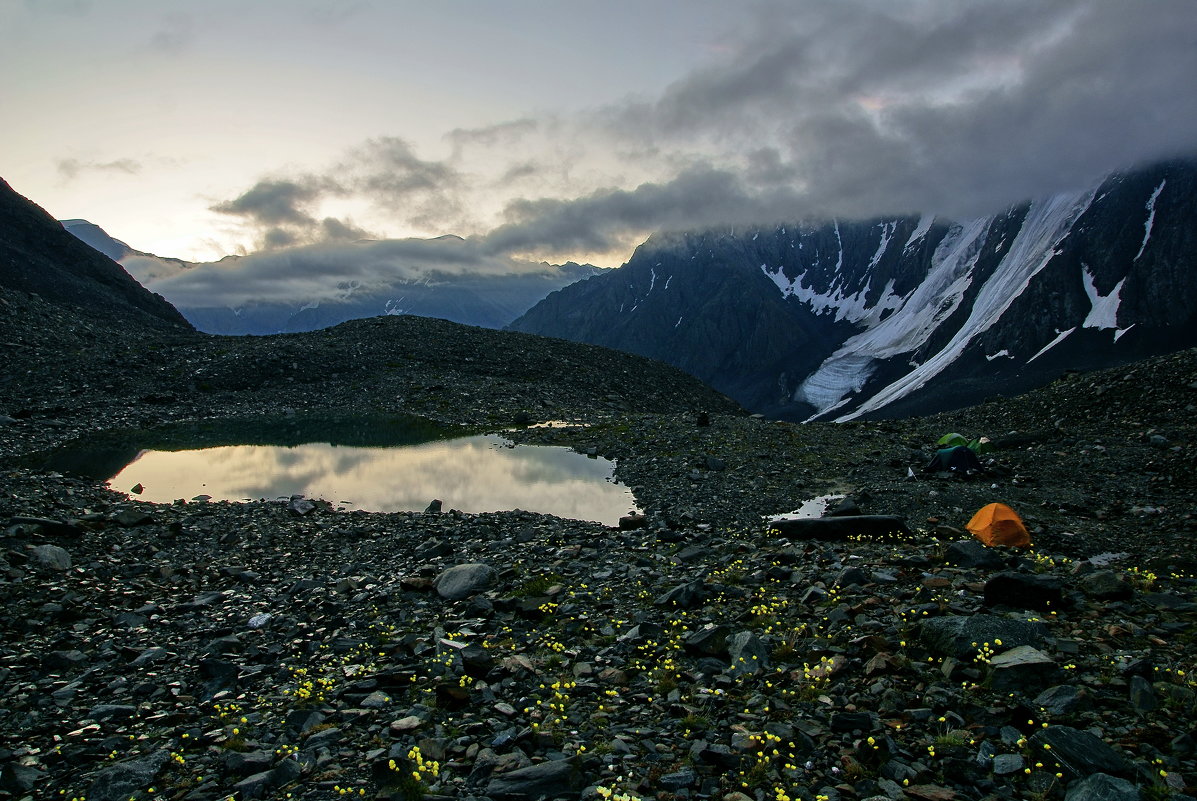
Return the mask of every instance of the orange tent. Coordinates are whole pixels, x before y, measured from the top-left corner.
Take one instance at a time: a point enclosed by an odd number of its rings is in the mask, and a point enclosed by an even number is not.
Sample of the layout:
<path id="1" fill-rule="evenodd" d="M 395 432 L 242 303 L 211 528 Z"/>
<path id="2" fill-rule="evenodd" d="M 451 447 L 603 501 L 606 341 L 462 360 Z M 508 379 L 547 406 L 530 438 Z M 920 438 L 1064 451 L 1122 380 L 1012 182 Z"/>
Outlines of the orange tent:
<path id="1" fill-rule="evenodd" d="M 970 521 L 966 527 L 974 536 L 986 545 L 1003 545 L 1017 547 L 1029 547 L 1031 543 L 1028 531 L 1018 515 L 1007 505 L 1000 503 L 990 503 L 979 510 Z"/>

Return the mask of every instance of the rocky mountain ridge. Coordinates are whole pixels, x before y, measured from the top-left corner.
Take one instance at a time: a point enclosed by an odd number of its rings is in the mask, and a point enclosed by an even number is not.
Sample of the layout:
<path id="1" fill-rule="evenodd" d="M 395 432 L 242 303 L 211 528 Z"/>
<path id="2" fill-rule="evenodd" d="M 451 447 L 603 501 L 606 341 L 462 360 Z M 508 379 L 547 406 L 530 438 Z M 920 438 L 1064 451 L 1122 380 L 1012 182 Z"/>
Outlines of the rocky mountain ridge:
<path id="1" fill-rule="evenodd" d="M 616 347 L 678 365 L 755 411 L 788 419 L 850 419 L 860 416 L 898 416 L 957 407 L 999 394 L 1013 394 L 1045 383 L 1065 369 L 1093 369 L 1197 344 L 1195 257 L 1197 250 L 1197 162 L 1177 161 L 1110 177 L 1088 188 L 1024 204 L 993 217 L 961 222 L 922 217 L 784 225 L 773 228 L 655 236 L 623 267 L 552 294 L 512 325 L 513 329 Z"/>

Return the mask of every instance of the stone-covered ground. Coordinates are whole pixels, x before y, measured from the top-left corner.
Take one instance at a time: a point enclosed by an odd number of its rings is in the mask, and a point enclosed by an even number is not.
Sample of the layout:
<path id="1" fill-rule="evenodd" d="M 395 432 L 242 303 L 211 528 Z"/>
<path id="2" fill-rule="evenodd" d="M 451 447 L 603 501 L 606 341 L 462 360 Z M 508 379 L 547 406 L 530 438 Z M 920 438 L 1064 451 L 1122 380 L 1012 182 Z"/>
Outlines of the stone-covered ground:
<path id="1" fill-rule="evenodd" d="M 757 420 L 669 369 L 596 349 L 409 319 L 367 321 L 299 337 L 230 339 L 124 331 L 7 293 L 0 322 L 0 519 L 4 540 L 0 602 L 0 796 L 18 799 L 517 798 L 921 799 L 1182 798 L 1197 780 L 1194 568 L 1197 357 L 1192 351 L 1103 373 L 1071 376 L 1026 397 L 919 420 L 800 426 Z M 485 429 L 505 429 L 518 420 L 573 420 L 574 427 L 514 431 L 513 439 L 559 442 L 612 457 L 646 513 L 644 527 L 626 531 L 534 514 L 365 513 L 316 504 L 142 503 L 82 480 L 27 467 L 26 454 L 100 431 L 206 417 L 283 414 L 286 410 L 405 411 Z M 902 515 L 915 533 L 901 539 L 803 543 L 771 531 L 762 517 L 836 490 L 854 496 L 865 513 Z M 1034 532 L 1033 550 L 985 549 L 960 531 L 974 510 L 995 499 L 1012 504 Z M 922 473 L 936 438 L 949 431 L 995 439 L 985 475 L 966 479 Z"/>

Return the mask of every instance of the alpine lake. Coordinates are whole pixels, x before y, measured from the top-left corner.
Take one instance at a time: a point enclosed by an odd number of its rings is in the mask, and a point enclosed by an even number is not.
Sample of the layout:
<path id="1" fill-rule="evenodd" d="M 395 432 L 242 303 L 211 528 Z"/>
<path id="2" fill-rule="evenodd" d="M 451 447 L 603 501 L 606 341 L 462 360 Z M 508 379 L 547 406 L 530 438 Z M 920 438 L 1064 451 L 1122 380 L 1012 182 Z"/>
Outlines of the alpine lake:
<path id="1" fill-rule="evenodd" d="M 613 480 L 615 463 L 558 446 L 517 445 L 500 435 L 450 429 L 416 417 L 397 415 L 341 417 L 293 415 L 266 419 L 202 420 L 143 430 L 106 432 L 36 457 L 37 466 L 106 483 L 109 488 L 144 501 L 169 504 L 178 499 L 240 501 L 287 499 L 295 495 L 325 500 L 338 507 L 379 512 L 424 511 L 434 499 L 442 501 L 443 509 L 474 513 L 522 510 L 616 526 L 620 517 L 638 509 L 631 491 Z"/>

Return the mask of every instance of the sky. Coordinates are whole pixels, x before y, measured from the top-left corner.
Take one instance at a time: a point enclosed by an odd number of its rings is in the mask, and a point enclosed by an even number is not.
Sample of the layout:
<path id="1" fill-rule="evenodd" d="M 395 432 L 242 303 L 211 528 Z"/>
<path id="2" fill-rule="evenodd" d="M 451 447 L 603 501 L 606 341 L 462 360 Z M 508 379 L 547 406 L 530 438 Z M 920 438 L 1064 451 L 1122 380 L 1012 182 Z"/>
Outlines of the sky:
<path id="1" fill-rule="evenodd" d="M 59 218 L 85 218 L 137 249 L 198 262 L 233 254 L 343 248 L 356 240 L 465 236 L 436 252 L 463 265 L 579 261 L 617 267 L 653 231 L 929 212 L 956 219 L 987 215 L 1028 198 L 1083 187 L 1108 172 L 1163 158 L 1197 154 L 1197 12 L 1195 0 L 744 0 L 437 0 L 256 0 L 0 0 L 0 178 Z"/>

